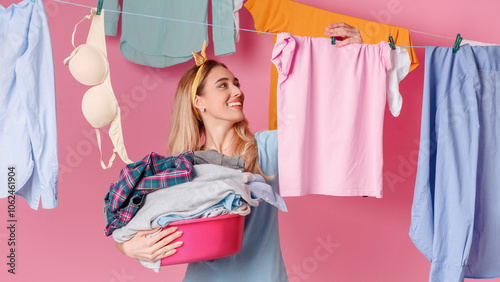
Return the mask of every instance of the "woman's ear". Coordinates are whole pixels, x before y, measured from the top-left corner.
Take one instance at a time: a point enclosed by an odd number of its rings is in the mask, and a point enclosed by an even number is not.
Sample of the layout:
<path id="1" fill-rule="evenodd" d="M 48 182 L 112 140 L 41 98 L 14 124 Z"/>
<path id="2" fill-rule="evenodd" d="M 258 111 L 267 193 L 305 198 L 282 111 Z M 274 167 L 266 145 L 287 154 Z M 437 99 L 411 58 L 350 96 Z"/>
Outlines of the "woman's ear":
<path id="1" fill-rule="evenodd" d="M 201 97 L 197 95 L 195 97 L 195 104 L 194 102 L 195 107 L 199 110 L 197 111 L 203 112 L 205 109 L 205 102 L 203 98 L 204 97 Z"/>

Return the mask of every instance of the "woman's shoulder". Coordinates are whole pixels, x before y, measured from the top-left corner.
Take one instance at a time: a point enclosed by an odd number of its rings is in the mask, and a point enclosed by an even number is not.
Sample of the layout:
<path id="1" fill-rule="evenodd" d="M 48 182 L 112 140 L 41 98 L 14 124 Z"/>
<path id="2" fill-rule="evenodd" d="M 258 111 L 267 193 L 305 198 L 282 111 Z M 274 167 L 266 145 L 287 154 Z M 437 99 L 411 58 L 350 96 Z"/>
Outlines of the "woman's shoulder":
<path id="1" fill-rule="evenodd" d="M 274 174 L 277 167 L 278 147 L 278 136 L 276 130 L 269 130 L 255 133 L 254 136 L 256 144 L 258 150 L 259 160 L 259 166 L 264 170 L 268 171 L 263 173 L 270 175 Z"/>
<path id="2" fill-rule="evenodd" d="M 256 132 L 254 135 L 255 140 L 258 147 L 260 151 L 262 147 L 269 148 L 267 147 L 271 147 L 274 149 L 275 146 L 277 150 L 278 139 L 277 130 L 268 130 L 266 131 Z"/>

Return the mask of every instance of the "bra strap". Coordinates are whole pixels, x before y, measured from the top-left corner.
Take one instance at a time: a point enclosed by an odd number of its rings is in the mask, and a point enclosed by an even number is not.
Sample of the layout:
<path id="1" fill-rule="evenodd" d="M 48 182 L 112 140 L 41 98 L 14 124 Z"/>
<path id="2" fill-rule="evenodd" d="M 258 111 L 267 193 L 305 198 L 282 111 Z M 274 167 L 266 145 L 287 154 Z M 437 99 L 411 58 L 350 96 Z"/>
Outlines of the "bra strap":
<path id="1" fill-rule="evenodd" d="M 100 133 L 99 129 L 95 128 L 96 132 L 97 139 L 99 151 L 100 151 L 100 162 L 103 169 L 109 169 L 112 165 L 117 153 L 116 149 L 113 149 L 113 153 L 109 161 L 107 167 L 103 161 L 101 145 L 101 140 Z"/>
<path id="2" fill-rule="evenodd" d="M 95 14 L 95 8 L 91 9 L 91 14 L 85 16 L 75 25 L 74 30 L 72 34 L 72 45 L 75 49 L 71 54 L 71 55 L 64 60 L 64 65 L 68 65 L 69 60 L 71 60 L 74 56 L 76 53 L 76 48 L 74 43 L 74 39 L 77 28 L 78 25 L 86 19 L 92 19 L 92 18 Z"/>

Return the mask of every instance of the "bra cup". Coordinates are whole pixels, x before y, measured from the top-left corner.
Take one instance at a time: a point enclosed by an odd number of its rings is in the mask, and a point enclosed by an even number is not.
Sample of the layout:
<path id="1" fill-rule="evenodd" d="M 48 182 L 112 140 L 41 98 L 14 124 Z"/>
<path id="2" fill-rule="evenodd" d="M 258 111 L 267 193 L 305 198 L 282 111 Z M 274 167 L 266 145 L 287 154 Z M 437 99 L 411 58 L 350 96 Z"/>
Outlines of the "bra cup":
<path id="1" fill-rule="evenodd" d="M 118 108 L 116 99 L 110 90 L 106 86 L 102 85 L 98 85 L 88 90 L 85 94 L 82 101 L 82 110 L 85 117 L 90 124 L 95 128 L 100 128 L 110 123 L 114 119 L 117 114 Z"/>
<path id="2" fill-rule="evenodd" d="M 85 85 L 97 85 L 102 83 L 105 79 L 108 73 L 108 65 L 107 60 L 105 56 L 100 50 L 93 46 L 88 44 L 82 44 L 75 49 L 75 53 L 69 62 L 69 68 L 71 73 L 76 80 Z"/>

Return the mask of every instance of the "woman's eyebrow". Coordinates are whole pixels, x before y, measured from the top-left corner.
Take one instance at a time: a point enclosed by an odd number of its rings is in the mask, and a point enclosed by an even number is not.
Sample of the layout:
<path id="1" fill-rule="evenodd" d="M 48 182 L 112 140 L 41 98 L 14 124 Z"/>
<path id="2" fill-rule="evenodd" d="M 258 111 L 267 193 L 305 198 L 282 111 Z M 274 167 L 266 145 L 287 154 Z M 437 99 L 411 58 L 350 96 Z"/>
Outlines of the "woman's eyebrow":
<path id="1" fill-rule="evenodd" d="M 214 83 L 216 84 L 221 81 L 227 81 L 230 79 L 226 77 L 224 77 L 219 79 Z"/>

